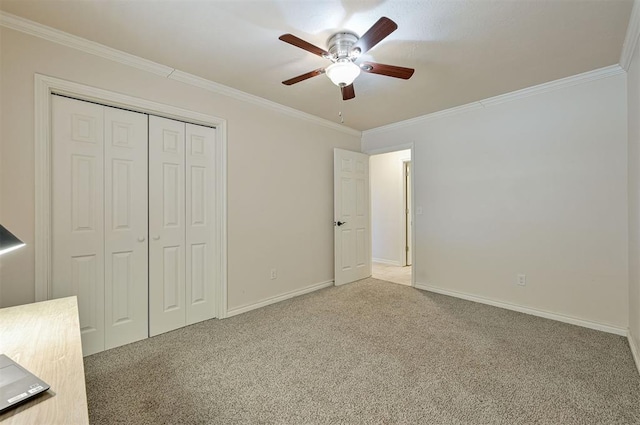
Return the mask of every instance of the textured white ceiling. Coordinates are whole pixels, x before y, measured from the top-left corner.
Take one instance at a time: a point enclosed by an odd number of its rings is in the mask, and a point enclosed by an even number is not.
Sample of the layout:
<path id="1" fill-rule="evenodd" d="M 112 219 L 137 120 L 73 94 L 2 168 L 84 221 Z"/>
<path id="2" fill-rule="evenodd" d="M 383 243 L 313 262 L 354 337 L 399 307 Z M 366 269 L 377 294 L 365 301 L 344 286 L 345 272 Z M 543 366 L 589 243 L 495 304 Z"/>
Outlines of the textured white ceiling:
<path id="1" fill-rule="evenodd" d="M 618 63 L 632 6 L 632 0 L 453 0 L 435 1 L 373 0 L 367 1 L 339 0 L 191 1 L 1 0 L 0 9 L 58 29 L 270 100 L 333 121 L 338 121 L 338 112 L 342 111 L 347 127 L 364 130 L 430 113 L 564 77 Z M 291 86 L 284 86 L 281 81 L 329 64 L 326 60 L 278 40 L 280 34 L 291 33 L 326 50 L 326 40 L 337 30 L 349 30 L 361 35 L 383 15 L 399 24 L 397 30 L 363 56 L 364 60 L 415 68 L 415 75 L 408 81 L 364 73 L 355 82 L 356 99 L 341 101 L 340 90 L 325 76 L 321 75 Z"/>

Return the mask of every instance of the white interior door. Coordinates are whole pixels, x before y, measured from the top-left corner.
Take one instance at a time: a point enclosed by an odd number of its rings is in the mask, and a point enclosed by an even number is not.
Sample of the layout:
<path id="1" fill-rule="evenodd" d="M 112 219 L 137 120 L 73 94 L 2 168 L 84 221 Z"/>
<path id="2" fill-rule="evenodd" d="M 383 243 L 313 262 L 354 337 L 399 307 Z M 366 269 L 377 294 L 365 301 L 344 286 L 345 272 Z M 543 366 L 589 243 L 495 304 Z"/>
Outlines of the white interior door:
<path id="1" fill-rule="evenodd" d="M 149 233 L 151 238 L 149 248 L 149 330 L 151 337 L 186 325 L 185 296 L 185 139 L 185 123 L 150 115 L 149 120 Z"/>
<path id="2" fill-rule="evenodd" d="M 52 298 L 78 295 L 83 352 L 87 355 L 155 335 L 216 316 L 215 289 L 219 272 L 219 245 L 217 205 L 216 133 L 215 129 L 57 96 L 52 96 Z"/>
<path id="3" fill-rule="evenodd" d="M 104 283 L 104 177 L 103 171 L 104 153 L 104 119 L 102 106 L 52 95 L 52 236 L 51 295 L 53 299 L 74 295 L 78 297 L 79 316 L 84 356 L 104 350 L 105 340 L 104 314 L 105 310 Z"/>
<path id="4" fill-rule="evenodd" d="M 143 339 L 148 337 L 148 244 L 147 240 L 148 224 L 147 188 L 148 180 L 147 167 L 148 115 L 109 107 L 104 107 L 105 127 L 105 159 L 104 163 L 105 185 L 105 350 Z"/>
<path id="5" fill-rule="evenodd" d="M 216 184 L 215 172 L 216 134 L 215 129 L 186 123 L 186 262 L 186 323 L 191 324 L 215 317 L 214 286 L 216 259 L 219 255 L 216 251 Z"/>
<path id="6" fill-rule="evenodd" d="M 371 276 L 370 215 L 369 186 L 369 155 L 335 148 L 334 153 L 334 212 L 335 218 L 334 227 L 335 285 L 341 285 Z"/>

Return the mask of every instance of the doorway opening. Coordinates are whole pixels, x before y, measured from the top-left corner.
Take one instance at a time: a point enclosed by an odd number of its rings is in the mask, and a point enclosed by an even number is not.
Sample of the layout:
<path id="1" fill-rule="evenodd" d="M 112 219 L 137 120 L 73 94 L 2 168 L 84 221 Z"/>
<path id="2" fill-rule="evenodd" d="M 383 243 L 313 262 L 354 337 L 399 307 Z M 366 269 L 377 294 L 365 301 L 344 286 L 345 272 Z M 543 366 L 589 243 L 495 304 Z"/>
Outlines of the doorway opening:
<path id="1" fill-rule="evenodd" d="M 372 258 L 372 277 L 391 282 L 411 286 L 412 282 L 412 174 L 411 149 L 404 149 L 370 156 L 370 163 Z"/>

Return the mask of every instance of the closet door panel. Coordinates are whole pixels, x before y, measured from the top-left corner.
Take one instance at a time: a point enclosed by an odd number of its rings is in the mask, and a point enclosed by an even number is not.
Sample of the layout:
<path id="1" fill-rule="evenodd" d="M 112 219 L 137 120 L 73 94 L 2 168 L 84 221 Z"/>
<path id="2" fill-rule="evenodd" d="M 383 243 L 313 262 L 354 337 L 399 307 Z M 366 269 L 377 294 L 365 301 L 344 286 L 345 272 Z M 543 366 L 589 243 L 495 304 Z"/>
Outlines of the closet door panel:
<path id="1" fill-rule="evenodd" d="M 186 285 L 186 303 L 187 325 L 215 317 L 214 288 L 215 271 L 217 254 L 215 250 L 216 221 L 215 188 L 215 150 L 216 136 L 215 129 L 186 123 Z"/>
<path id="2" fill-rule="evenodd" d="M 105 107 L 105 158 L 104 162 L 105 180 L 105 348 L 108 349 L 143 339 L 148 336 L 148 200 L 147 186 L 148 182 L 147 157 L 148 141 L 148 115 L 109 107 Z"/>
<path id="3" fill-rule="evenodd" d="M 104 320 L 104 176 L 103 172 L 104 150 L 104 107 L 90 103 L 52 95 L 52 189 L 51 193 L 52 215 L 52 281 L 51 286 L 52 298 L 78 296 L 79 316 L 82 338 L 83 354 L 88 355 L 104 350 L 105 325 Z"/>
<path id="4" fill-rule="evenodd" d="M 152 336 L 184 326 L 186 322 L 185 293 L 185 154 L 185 123 L 158 117 L 149 116 L 149 232 L 151 237 L 149 251 L 149 329 Z"/>

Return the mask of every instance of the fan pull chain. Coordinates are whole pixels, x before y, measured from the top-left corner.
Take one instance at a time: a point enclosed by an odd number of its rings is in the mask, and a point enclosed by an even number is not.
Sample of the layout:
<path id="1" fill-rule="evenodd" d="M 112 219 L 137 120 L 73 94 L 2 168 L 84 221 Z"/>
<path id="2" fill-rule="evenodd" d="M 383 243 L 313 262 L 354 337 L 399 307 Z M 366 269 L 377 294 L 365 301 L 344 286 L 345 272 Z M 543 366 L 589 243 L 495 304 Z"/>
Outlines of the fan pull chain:
<path id="1" fill-rule="evenodd" d="M 338 98 L 338 102 L 337 105 L 339 121 L 342 124 L 344 124 L 344 119 L 342 111 L 342 106 L 344 105 L 343 100 L 341 94 Z"/>

